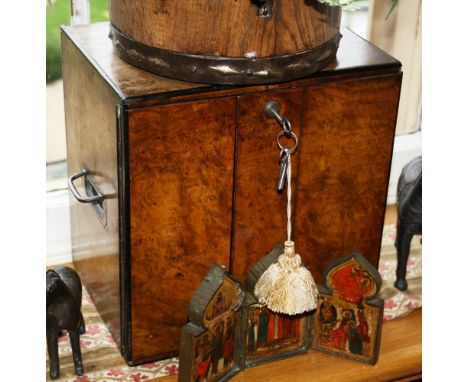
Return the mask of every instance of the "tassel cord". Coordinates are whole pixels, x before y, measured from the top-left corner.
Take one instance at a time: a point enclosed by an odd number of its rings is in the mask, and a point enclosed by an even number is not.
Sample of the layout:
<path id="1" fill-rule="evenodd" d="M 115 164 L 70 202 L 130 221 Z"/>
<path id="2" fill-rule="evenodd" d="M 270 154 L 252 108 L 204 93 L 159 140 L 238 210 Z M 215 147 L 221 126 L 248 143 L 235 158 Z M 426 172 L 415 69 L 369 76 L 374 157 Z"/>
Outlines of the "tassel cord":
<path id="1" fill-rule="evenodd" d="M 291 241 L 292 224 L 291 221 L 291 200 L 292 196 L 291 185 L 291 157 L 290 153 L 288 153 L 287 176 L 287 241 Z"/>
<path id="2" fill-rule="evenodd" d="M 312 276 L 309 270 L 301 264 L 301 259 L 299 254 L 295 253 L 294 244 L 291 240 L 292 228 L 292 210 L 291 206 L 292 192 L 291 176 L 292 170 L 290 151 L 286 151 L 287 159 L 287 172 L 286 176 L 287 186 L 287 240 L 285 243 L 284 251 L 275 263 L 271 264 L 260 277 L 257 282 L 254 289 L 254 293 L 260 303 L 267 305 L 269 309 L 275 312 L 284 314 L 293 315 L 299 314 L 316 309 L 317 296 L 318 292 Z"/>

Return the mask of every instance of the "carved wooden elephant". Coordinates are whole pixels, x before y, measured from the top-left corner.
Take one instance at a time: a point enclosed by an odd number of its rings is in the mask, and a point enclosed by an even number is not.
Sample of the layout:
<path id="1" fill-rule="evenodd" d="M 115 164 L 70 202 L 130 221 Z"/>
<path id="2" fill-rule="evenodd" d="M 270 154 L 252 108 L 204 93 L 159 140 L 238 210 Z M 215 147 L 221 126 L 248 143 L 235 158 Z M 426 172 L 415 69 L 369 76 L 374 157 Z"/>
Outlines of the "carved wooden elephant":
<path id="1" fill-rule="evenodd" d="M 55 379 L 60 376 L 60 370 L 58 352 L 58 335 L 63 330 L 68 331 L 72 349 L 75 372 L 78 375 L 82 375 L 84 371 L 81 357 L 80 342 L 80 334 L 84 334 L 85 330 L 85 325 L 81 310 L 82 285 L 78 274 L 71 268 L 60 266 L 46 272 L 46 324 L 47 346 L 49 355 L 50 369 L 50 378 Z"/>
<path id="2" fill-rule="evenodd" d="M 398 211 L 397 234 L 395 245 L 397 249 L 398 261 L 396 273 L 396 280 L 394 286 L 401 291 L 405 291 L 408 286 L 406 278 L 407 263 L 410 250 L 411 240 L 415 234 L 422 234 L 422 157 L 416 157 L 406 165 L 403 169 L 399 179 L 397 191 L 397 207 Z"/>

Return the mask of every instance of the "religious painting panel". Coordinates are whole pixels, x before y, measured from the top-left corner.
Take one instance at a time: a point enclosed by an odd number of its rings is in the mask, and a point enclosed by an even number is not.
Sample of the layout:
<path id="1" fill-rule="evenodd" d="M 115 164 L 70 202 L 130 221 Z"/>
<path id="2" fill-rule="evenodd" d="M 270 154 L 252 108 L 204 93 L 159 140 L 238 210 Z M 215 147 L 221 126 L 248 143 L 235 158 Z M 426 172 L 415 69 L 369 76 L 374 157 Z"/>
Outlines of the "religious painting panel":
<path id="1" fill-rule="evenodd" d="M 319 285 L 320 294 L 318 300 L 313 322 L 312 349 L 367 363 L 373 364 L 377 362 L 380 344 L 383 307 L 383 300 L 377 296 L 381 283 L 381 279 L 376 269 L 359 253 L 354 254 L 334 261 L 325 272 L 325 285 Z"/>
<path id="2" fill-rule="evenodd" d="M 249 367 L 299 354 L 307 353 L 310 341 L 311 313 L 290 316 L 290 315 L 276 313 L 268 309 L 265 305 L 259 304 L 253 293 L 255 285 L 261 275 L 272 263 L 276 262 L 279 256 L 283 251 L 283 247 L 278 244 L 273 250 L 250 269 L 247 278 L 247 286 L 249 293 L 247 293 L 247 299 L 251 304 L 246 303 L 246 307 L 244 310 L 244 326 L 245 366 Z"/>
<path id="3" fill-rule="evenodd" d="M 242 309 L 245 293 L 240 284 L 228 275 L 222 267 L 213 264 L 204 281 L 194 294 L 189 306 L 189 323 L 183 327 L 181 339 L 179 381 L 190 382 L 202 382 L 225 381 L 241 370 L 243 349 L 240 339 L 242 334 Z"/>

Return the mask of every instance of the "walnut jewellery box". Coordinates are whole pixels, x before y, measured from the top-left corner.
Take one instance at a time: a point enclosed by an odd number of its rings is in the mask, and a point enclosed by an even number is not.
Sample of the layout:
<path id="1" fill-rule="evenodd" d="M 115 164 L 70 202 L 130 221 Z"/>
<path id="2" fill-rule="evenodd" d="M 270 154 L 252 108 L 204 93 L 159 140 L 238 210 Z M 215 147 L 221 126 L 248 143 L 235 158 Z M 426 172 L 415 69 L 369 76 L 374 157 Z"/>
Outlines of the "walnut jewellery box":
<path id="1" fill-rule="evenodd" d="M 270 101 L 277 101 L 279 114 L 290 121 L 300 142 L 300 148 L 294 156 L 292 187 L 294 204 L 293 208 L 295 244 L 318 283 L 327 264 L 358 249 L 375 268 L 378 263 L 402 73 L 398 61 L 346 29 L 337 30 L 340 14 L 322 13 L 318 19 L 333 22 L 325 32 L 307 33 L 300 22 L 296 32 L 288 17 L 304 20 L 283 2 L 218 1 L 211 4 L 225 3 L 255 13 L 246 17 L 265 42 L 264 50 L 255 48 L 259 59 L 253 63 L 240 58 L 236 50 L 243 44 L 227 32 L 211 30 L 210 39 L 222 39 L 225 32 L 232 40 L 217 57 L 227 66 L 234 68 L 235 74 L 223 74 L 204 45 L 185 55 L 181 52 L 190 45 L 177 45 L 194 31 L 176 32 L 165 25 L 165 30 L 178 38 L 151 39 L 135 30 L 133 35 L 116 9 L 131 2 L 110 1 L 111 22 L 62 28 L 62 51 L 67 137 L 73 259 L 76 268 L 127 362 L 134 365 L 178 355 L 181 328 L 187 323 L 187 309 L 190 298 L 213 262 L 222 265 L 239 280 L 245 281 L 248 269 L 269 252 L 284 235 L 285 198 L 276 188 L 278 177 L 277 121 L 264 115 L 263 108 Z M 296 61 L 298 52 L 312 52 L 325 43 L 332 53 L 307 72 L 288 70 L 288 62 L 317 63 L 319 57 Z M 177 11 L 176 2 L 157 1 L 158 12 L 140 14 L 143 26 Z M 323 37 L 308 47 L 292 37 L 296 34 Z M 169 64 L 162 72 L 151 58 L 158 49 Z M 290 3 L 307 5 L 305 12 L 323 12 L 308 1 L 295 0 Z M 187 78 L 190 82 L 166 78 L 187 75 L 186 69 L 194 65 L 198 68 Z M 261 18 L 262 3 L 272 4 L 271 17 Z M 266 77 L 254 75 L 260 66 L 271 69 Z M 295 53 L 288 51 L 286 41 L 293 41 L 299 51 Z M 146 58 L 137 64 L 132 47 Z"/>

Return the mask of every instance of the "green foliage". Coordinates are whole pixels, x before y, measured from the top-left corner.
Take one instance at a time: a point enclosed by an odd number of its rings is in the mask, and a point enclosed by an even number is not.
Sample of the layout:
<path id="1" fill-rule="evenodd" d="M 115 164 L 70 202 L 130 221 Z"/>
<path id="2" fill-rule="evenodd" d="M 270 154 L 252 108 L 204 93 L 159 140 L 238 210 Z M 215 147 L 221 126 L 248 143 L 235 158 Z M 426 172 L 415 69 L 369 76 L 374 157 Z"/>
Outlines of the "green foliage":
<path id="1" fill-rule="evenodd" d="M 351 11 L 358 10 L 360 5 L 359 3 L 362 3 L 363 0 L 317 0 L 320 2 L 326 4 L 330 6 L 339 6 L 343 8 L 344 10 Z M 387 19 L 396 6 L 399 0 L 388 0 L 392 3 L 388 15 L 387 13 L 386 19 Z"/>
<path id="2" fill-rule="evenodd" d="M 60 41 L 56 41 L 56 38 L 48 38 L 46 42 L 46 82 L 49 83 L 61 78 L 62 73 L 61 72 L 61 54 Z"/>
<path id="3" fill-rule="evenodd" d="M 46 10 L 46 82 L 51 82 L 61 78 L 61 56 L 60 33 L 60 25 L 70 25 L 71 3 L 69 0 L 58 0 L 52 3 L 47 3 Z"/>
<path id="4" fill-rule="evenodd" d="M 352 11 L 360 9 L 359 4 L 363 0 L 317 0 L 320 2 L 326 4 L 330 6 L 339 6 L 343 8 L 343 10 Z"/>
<path id="5" fill-rule="evenodd" d="M 51 82 L 61 78 L 61 52 L 60 29 L 60 25 L 70 25 L 71 17 L 71 0 L 55 0 L 57 1 L 48 2 L 46 8 L 46 82 Z M 91 22 L 108 21 L 108 0 L 90 0 Z"/>
<path id="6" fill-rule="evenodd" d="M 397 5 L 399 0 L 391 0 L 392 2 L 391 8 L 390 9 L 385 19 L 386 21 L 390 15 L 393 11 Z"/>
<path id="7" fill-rule="evenodd" d="M 109 20 L 108 9 L 108 0 L 90 0 L 91 16 L 91 23 L 92 23 Z"/>

